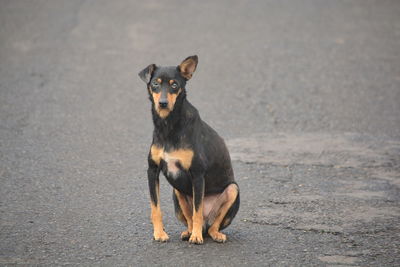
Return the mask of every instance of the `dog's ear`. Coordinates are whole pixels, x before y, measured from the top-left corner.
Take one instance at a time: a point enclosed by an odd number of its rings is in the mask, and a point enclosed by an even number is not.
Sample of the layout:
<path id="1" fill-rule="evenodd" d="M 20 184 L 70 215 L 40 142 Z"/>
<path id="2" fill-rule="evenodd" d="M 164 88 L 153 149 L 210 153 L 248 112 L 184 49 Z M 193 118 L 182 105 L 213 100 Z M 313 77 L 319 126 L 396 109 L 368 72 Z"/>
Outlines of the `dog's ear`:
<path id="1" fill-rule="evenodd" d="M 138 74 L 141 79 L 147 84 L 149 83 L 153 73 L 155 71 L 156 67 L 156 65 L 155 64 L 151 64 L 144 69 Z"/>
<path id="2" fill-rule="evenodd" d="M 196 69 L 198 63 L 198 59 L 197 55 L 193 55 L 188 57 L 184 60 L 182 62 L 178 67 L 181 74 L 186 80 L 189 80 L 192 76 Z"/>

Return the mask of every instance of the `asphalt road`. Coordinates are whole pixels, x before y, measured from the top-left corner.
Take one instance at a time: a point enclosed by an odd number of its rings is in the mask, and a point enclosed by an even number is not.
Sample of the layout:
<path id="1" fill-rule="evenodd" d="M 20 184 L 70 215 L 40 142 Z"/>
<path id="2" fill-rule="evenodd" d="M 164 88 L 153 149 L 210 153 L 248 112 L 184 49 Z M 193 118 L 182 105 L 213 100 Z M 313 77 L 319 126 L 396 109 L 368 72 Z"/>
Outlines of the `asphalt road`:
<path id="1" fill-rule="evenodd" d="M 175 266 L 292 266 L 394 266 L 400 263 L 400 1 L 363 0 L 343 1 L 302 0 L 248 1 L 10 1 L 1 0 L 0 5 L 0 266 L 32 265 L 141 266 L 152 265 Z M 174 65 L 193 53 L 199 56 L 198 69 L 188 85 L 188 98 L 199 110 L 202 117 L 225 138 L 232 156 L 235 174 L 241 190 L 241 208 L 234 222 L 226 231 L 228 243 L 218 244 L 206 237 L 204 245 L 197 246 L 178 240 L 183 227 L 174 218 L 170 185 L 161 178 L 161 205 L 170 242 L 161 244 L 153 241 L 146 173 L 146 158 L 151 140 L 152 125 L 146 88 L 136 74 L 149 64 Z"/>

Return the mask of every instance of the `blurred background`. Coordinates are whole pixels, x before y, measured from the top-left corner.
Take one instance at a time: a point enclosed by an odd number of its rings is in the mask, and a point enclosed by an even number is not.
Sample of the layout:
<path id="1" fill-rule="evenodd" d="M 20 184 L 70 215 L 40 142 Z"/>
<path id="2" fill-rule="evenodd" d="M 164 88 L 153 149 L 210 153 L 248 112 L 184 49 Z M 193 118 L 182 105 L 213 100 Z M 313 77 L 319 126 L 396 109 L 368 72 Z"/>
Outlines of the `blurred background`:
<path id="1" fill-rule="evenodd" d="M 90 1 L 0 0 L 0 265 L 20 264 L 61 265 L 69 264 L 166 265 L 243 265 L 393 264 L 399 261 L 399 247 L 400 83 L 400 2 L 395 0 L 325 1 L 321 0 L 161 1 Z M 170 185 L 161 177 L 165 224 L 172 241 L 168 244 L 152 243 L 146 171 L 146 159 L 153 132 L 147 90 L 136 74 L 149 64 L 178 65 L 186 56 L 199 55 L 199 67 L 187 86 L 188 98 L 199 110 L 202 118 L 222 135 L 228 143 L 244 201 L 235 223 L 227 231 L 230 242 L 224 245 L 214 244 L 210 238 L 203 247 L 193 247 L 178 240 L 181 227 L 173 216 Z"/>

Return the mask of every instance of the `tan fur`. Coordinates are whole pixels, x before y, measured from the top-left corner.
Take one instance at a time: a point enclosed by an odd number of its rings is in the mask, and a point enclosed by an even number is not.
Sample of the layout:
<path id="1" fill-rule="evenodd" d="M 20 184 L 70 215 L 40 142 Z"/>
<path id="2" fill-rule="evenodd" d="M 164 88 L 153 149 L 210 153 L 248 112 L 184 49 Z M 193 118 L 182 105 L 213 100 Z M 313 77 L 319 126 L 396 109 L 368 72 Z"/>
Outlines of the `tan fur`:
<path id="1" fill-rule="evenodd" d="M 181 89 L 180 89 L 177 94 L 175 94 L 167 93 L 168 104 L 168 108 L 171 112 L 173 110 L 176 100 L 181 91 Z"/>
<path id="2" fill-rule="evenodd" d="M 184 195 L 175 190 L 177 198 L 183 214 L 185 224 L 192 221 L 193 225 L 189 230 L 190 224 L 188 224 L 188 230 L 181 233 L 181 238 L 185 239 L 189 237 L 195 225 L 204 225 L 204 221 L 211 225 L 208 232 L 213 239 L 218 242 L 225 242 L 227 238 L 223 233 L 219 232 L 219 228 L 227 226 L 231 220 L 230 218 L 224 219 L 229 209 L 237 198 L 238 192 L 238 188 L 236 184 L 231 184 L 220 194 L 209 195 L 203 197 L 202 210 L 202 218 L 197 214 L 193 213 L 194 208 L 193 199 L 192 197 Z M 202 240 L 199 235 L 194 240 Z M 187 219 L 192 214 L 193 214 L 191 218 Z M 193 243 L 198 243 L 194 241 Z"/>
<path id="3" fill-rule="evenodd" d="M 203 201 L 200 205 L 197 211 L 196 210 L 194 206 L 194 200 L 193 202 L 193 218 L 192 216 L 193 224 L 192 233 L 190 238 L 189 241 L 191 243 L 201 244 L 203 243 L 203 239 L 202 230 L 204 220 L 203 217 Z"/>
<path id="4" fill-rule="evenodd" d="M 189 58 L 189 59 L 183 61 L 179 66 L 180 71 L 182 76 L 189 80 L 192 76 L 196 69 L 196 63 L 193 59 Z"/>
<path id="5" fill-rule="evenodd" d="M 153 92 L 152 94 L 155 107 L 157 113 L 163 118 L 167 117 L 171 110 L 169 106 L 168 109 L 160 109 L 159 105 L 159 101 L 161 96 L 161 92 L 157 93 Z"/>
<path id="6" fill-rule="evenodd" d="M 237 185 L 233 184 L 230 184 L 226 189 L 226 195 L 227 193 L 226 201 L 220 208 L 218 214 L 213 223 L 210 227 L 208 231 L 209 234 L 213 239 L 214 240 L 218 242 L 225 242 L 226 240 L 226 235 L 223 234 L 219 232 L 220 227 L 222 221 L 229 209 L 235 201 L 238 194 L 238 190 Z"/>
<path id="7" fill-rule="evenodd" d="M 159 195 L 159 185 L 157 182 L 156 187 L 157 201 L 157 205 L 151 201 L 151 220 L 153 225 L 154 231 L 153 236 L 155 240 L 164 242 L 168 240 L 169 238 L 167 234 L 165 233 L 163 224 L 162 219 L 162 215 L 160 206 Z"/>
<path id="8" fill-rule="evenodd" d="M 174 189 L 175 194 L 178 200 L 179 205 L 182 211 L 182 213 L 184 217 L 185 223 L 186 223 L 188 228 L 187 229 L 186 231 L 182 232 L 181 237 L 182 238 L 184 239 L 189 237 L 192 232 L 193 223 L 192 220 L 192 210 L 187 201 L 186 197 L 178 191 L 179 190 Z"/>
<path id="9" fill-rule="evenodd" d="M 155 145 L 152 145 L 150 151 L 152 160 L 158 165 L 160 164 L 160 161 L 162 157 L 163 151 L 164 150 L 160 147 Z"/>
<path id="10" fill-rule="evenodd" d="M 163 109 L 159 109 L 159 110 L 158 112 L 161 118 L 165 118 L 169 115 L 170 111 L 171 110 Z"/>
<path id="11" fill-rule="evenodd" d="M 167 93 L 168 106 L 169 107 L 160 109 L 159 105 L 159 101 L 161 96 L 161 92 L 157 93 L 152 92 L 152 95 L 156 111 L 159 115 L 162 118 L 166 118 L 169 114 L 174 108 L 175 103 L 178 96 L 181 93 L 182 89 L 179 89 L 178 93 L 175 94 Z"/>
<path id="12" fill-rule="evenodd" d="M 161 96 L 161 92 L 157 93 L 153 92 L 152 94 L 154 103 L 155 103 L 156 109 L 158 108 L 158 104 Z"/>
<path id="13" fill-rule="evenodd" d="M 191 165 L 194 153 L 191 149 L 180 149 L 166 152 L 163 148 L 155 145 L 152 145 L 150 150 L 151 156 L 154 162 L 158 165 L 160 164 L 160 160 L 162 159 L 167 162 L 168 166 L 170 166 L 170 164 L 175 164 L 177 160 L 185 170 L 189 169 Z"/>
<path id="14" fill-rule="evenodd" d="M 163 148 L 153 144 L 150 149 L 150 158 L 159 166 L 162 159 L 167 163 L 168 171 L 172 171 L 177 172 L 176 162 L 179 162 L 182 167 L 186 170 L 190 168 L 194 154 L 191 149 L 180 149 L 166 152 Z M 187 223 L 188 229 L 182 233 L 181 238 L 187 238 L 192 233 L 194 232 L 192 243 L 203 243 L 202 233 L 203 217 L 203 204 L 201 204 L 199 210 L 192 215 L 192 210 L 187 201 L 183 195 L 179 193 L 179 191 L 175 190 L 176 195 L 184 217 Z M 162 233 L 160 229 L 163 229 L 162 223 L 160 206 L 152 204 L 152 220 L 154 227 L 154 236 L 157 241 L 156 237 L 162 240 L 164 235 Z M 196 231 L 192 231 L 194 226 L 196 226 Z M 157 186 L 157 196 L 159 189 L 157 184 Z"/>
<path id="15" fill-rule="evenodd" d="M 187 170 L 190 168 L 192 161 L 194 153 L 193 152 L 191 149 L 180 149 L 165 153 L 164 152 L 164 157 L 166 157 L 169 159 L 178 160 L 183 168 L 186 170 Z"/>

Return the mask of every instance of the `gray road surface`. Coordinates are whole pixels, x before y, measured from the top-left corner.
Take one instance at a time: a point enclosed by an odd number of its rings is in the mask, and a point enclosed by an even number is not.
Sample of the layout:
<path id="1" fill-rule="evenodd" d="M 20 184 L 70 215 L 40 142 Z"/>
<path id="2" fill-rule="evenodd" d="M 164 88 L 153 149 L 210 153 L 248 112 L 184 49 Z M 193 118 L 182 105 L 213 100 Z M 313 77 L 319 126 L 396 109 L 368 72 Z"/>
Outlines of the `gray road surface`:
<path id="1" fill-rule="evenodd" d="M 343 1 L 336 0 L 200 1 L 88 1 L 1 0 L 0 5 L 0 266 L 34 265 L 139 266 L 155 265 L 180 266 L 394 266 L 400 263 L 400 0 L 363 0 Z M 188 98 L 200 111 L 202 117 L 224 137 L 231 152 L 235 174 L 241 190 L 242 205 L 235 221 L 225 232 L 228 236 L 227 244 L 216 244 L 208 237 L 201 247 L 178 240 L 182 227 L 173 216 L 171 189 L 165 179 L 161 179 L 162 206 L 166 230 L 172 239 L 164 245 L 153 241 L 146 173 L 146 157 L 151 139 L 152 126 L 147 92 L 137 73 L 150 63 L 174 65 L 193 53 L 199 56 L 199 67 L 188 87 Z"/>

